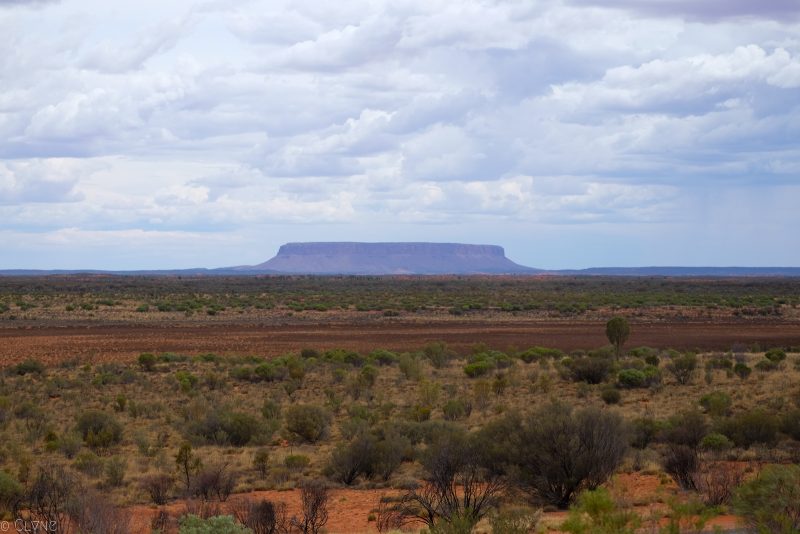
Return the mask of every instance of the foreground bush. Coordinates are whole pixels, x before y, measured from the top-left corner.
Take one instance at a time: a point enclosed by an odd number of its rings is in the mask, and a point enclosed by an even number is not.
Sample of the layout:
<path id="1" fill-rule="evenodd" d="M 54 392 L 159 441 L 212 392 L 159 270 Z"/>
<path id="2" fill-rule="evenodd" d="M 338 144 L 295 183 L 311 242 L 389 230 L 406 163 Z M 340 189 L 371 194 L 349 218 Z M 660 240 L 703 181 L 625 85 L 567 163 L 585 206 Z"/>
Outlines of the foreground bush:
<path id="1" fill-rule="evenodd" d="M 323 438 L 327 433 L 330 422 L 330 415 L 324 408 L 313 405 L 295 405 L 288 407 L 285 411 L 285 415 L 287 430 L 294 436 L 303 441 L 311 443 L 315 443 Z"/>
<path id="2" fill-rule="evenodd" d="M 630 510 L 620 509 L 609 494 L 607 490 L 600 488 L 595 490 L 582 493 L 578 498 L 575 506 L 571 507 L 568 519 L 561 525 L 560 529 L 571 534 L 634 534 L 640 525 L 640 520 L 637 514 Z"/>
<path id="3" fill-rule="evenodd" d="M 179 534 L 252 534 L 252 530 L 237 524 L 232 516 L 216 516 L 204 519 L 194 515 L 188 515 L 180 518 L 180 523 Z"/>
<path id="4" fill-rule="evenodd" d="M 77 429 L 88 446 L 95 448 L 104 448 L 120 442 L 122 437 L 122 426 L 112 415 L 102 411 L 96 410 L 89 410 L 79 415 L 77 423 Z"/>
<path id="5" fill-rule="evenodd" d="M 594 408 L 575 410 L 561 403 L 552 403 L 525 417 L 513 414 L 486 426 L 479 433 L 483 448 L 490 457 L 491 467 L 508 473 L 514 480 L 515 484 L 536 502 L 566 508 L 580 491 L 595 489 L 606 481 L 621 463 L 628 446 L 628 432 L 620 415 Z"/>
<path id="6" fill-rule="evenodd" d="M 747 523 L 755 532 L 764 533 L 789 534 L 800 531 L 800 467 L 793 465 L 787 466 L 769 466 L 763 469 L 758 477 L 744 484 L 736 493 L 734 500 L 734 510 L 745 519 Z"/>

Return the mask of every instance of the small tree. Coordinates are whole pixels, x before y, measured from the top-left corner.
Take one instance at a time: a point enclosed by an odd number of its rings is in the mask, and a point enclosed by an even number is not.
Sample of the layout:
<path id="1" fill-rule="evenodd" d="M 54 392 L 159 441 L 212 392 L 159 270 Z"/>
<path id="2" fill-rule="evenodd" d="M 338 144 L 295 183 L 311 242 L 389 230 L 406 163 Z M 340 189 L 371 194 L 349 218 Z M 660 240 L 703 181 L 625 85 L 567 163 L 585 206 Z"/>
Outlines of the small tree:
<path id="1" fill-rule="evenodd" d="M 318 534 L 322 529 L 328 520 L 328 511 L 327 506 L 329 498 L 329 494 L 327 486 L 324 481 L 316 480 L 306 480 L 300 483 L 302 512 L 303 516 L 302 519 L 292 518 L 292 525 L 303 534 Z"/>
<path id="2" fill-rule="evenodd" d="M 606 335 L 610 343 L 614 346 L 616 357 L 619 358 L 622 352 L 622 347 L 629 337 L 630 331 L 630 326 L 627 320 L 623 317 L 614 317 L 607 322 L 606 327 Z"/>
<path id="3" fill-rule="evenodd" d="M 184 479 L 186 491 L 190 491 L 192 478 L 200 469 L 202 465 L 201 459 L 193 453 L 191 445 L 187 442 L 182 444 L 175 458 L 176 460 L 176 466 L 180 476 Z"/>

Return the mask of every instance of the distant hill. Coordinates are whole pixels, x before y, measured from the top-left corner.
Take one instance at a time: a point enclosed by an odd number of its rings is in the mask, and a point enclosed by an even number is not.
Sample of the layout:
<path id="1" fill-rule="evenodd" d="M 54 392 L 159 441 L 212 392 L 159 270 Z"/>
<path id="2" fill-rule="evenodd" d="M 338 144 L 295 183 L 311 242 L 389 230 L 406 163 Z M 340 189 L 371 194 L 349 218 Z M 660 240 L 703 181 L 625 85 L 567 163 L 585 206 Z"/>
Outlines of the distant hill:
<path id="1" fill-rule="evenodd" d="M 106 271 L 89 269 L 77 270 L 30 270 L 24 269 L 0 270 L 0 276 L 32 276 L 84 274 L 91 275 L 170 276 L 224 276 L 247 275 L 453 275 L 484 274 L 588 276 L 632 276 L 693 277 L 800 277 L 800 267 L 702 267 L 660 266 L 644 267 L 607 267 L 572 270 L 543 270 L 520 265 L 507 258 L 502 247 L 493 245 L 414 242 L 376 243 L 352 242 L 310 242 L 306 243 L 288 243 L 281 246 L 276 256 L 265 262 L 251 266 L 235 266 L 212 269 L 202 268 L 187 269 Z"/>
<path id="2" fill-rule="evenodd" d="M 445 243 L 369 243 L 347 242 L 324 242 L 320 243 L 289 243 L 282 246 L 275 257 L 259 265 L 238 268 L 243 272 L 269 271 L 296 274 L 350 274 L 365 275 L 410 274 L 529 274 L 542 271 L 517 264 L 507 258 L 502 247 L 491 245 L 480 245 Z"/>

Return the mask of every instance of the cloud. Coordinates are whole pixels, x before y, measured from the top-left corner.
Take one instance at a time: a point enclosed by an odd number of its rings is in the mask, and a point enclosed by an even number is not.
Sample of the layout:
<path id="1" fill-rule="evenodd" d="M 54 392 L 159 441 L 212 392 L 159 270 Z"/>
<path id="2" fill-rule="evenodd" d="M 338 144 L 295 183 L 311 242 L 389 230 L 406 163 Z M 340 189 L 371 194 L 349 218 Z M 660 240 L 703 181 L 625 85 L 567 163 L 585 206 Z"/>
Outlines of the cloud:
<path id="1" fill-rule="evenodd" d="M 0 7 L 7 6 L 37 6 L 47 4 L 51 4 L 60 2 L 60 0 L 0 0 Z"/>
<path id="2" fill-rule="evenodd" d="M 75 189 L 79 180 L 78 176 L 81 169 L 87 167 L 78 162 L 65 160 L 48 159 L 25 162 L 0 162 L 0 205 L 8 205 L 24 203 L 50 203 L 77 202 L 83 199 L 83 195 Z"/>
<path id="3" fill-rule="evenodd" d="M 594 6 L 628 10 L 637 13 L 648 16 L 665 17 L 678 17 L 706 22 L 713 22 L 731 18 L 760 18 L 781 21 L 789 19 L 796 20 L 800 14 L 800 6 L 795 0 L 760 0 L 756 2 L 749 0 L 706 0 L 702 1 L 686 0 L 569 0 L 572 4 L 582 6 Z"/>
<path id="4" fill-rule="evenodd" d="M 678 225 L 727 225 L 722 209 L 736 209 L 749 192 L 758 209 L 743 212 L 755 221 L 757 211 L 772 211 L 778 189 L 793 197 L 800 155 L 794 140 L 800 137 L 800 44 L 792 5 L 777 2 L 552 0 L 526 4 L 477 0 L 348 1 L 329 5 L 310 0 L 170 2 L 143 0 L 138 5 L 75 0 L 44 10 L 8 9 L 0 19 L 0 211 L 6 229 L 35 236 L 71 228 L 69 236 L 101 231 L 159 233 L 167 241 L 202 233 L 245 236 L 249 252 L 262 234 L 273 240 L 363 237 L 464 240 L 528 233 L 543 228 L 588 246 L 616 232 L 640 235 Z M 732 188 L 742 191 L 707 218 L 703 202 Z M 797 215 L 782 208 L 770 223 L 773 234 L 797 225 Z M 593 239 L 576 237 L 573 225 Z"/>

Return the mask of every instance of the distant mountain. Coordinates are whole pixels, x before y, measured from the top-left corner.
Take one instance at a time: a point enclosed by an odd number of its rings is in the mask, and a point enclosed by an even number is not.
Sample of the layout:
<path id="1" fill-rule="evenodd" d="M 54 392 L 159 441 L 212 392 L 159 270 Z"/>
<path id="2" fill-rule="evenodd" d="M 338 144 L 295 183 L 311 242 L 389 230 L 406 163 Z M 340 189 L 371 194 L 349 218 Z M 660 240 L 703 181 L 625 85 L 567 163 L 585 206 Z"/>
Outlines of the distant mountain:
<path id="1" fill-rule="evenodd" d="M 609 267 L 574 270 L 543 270 L 520 265 L 507 258 L 502 247 L 493 245 L 413 242 L 378 243 L 348 242 L 311 242 L 307 243 L 288 243 L 281 246 L 276 256 L 266 262 L 252 266 L 236 266 L 213 269 L 199 268 L 190 269 L 109 271 L 95 270 L 30 270 L 24 269 L 0 270 L 0 276 L 31 276 L 84 274 L 91 275 L 172 276 L 297 275 L 448 275 L 487 274 L 589 276 L 633 276 L 692 277 L 800 277 L 800 267 L 682 267 L 678 266 L 658 267 Z"/>
<path id="2" fill-rule="evenodd" d="M 480 245 L 445 243 L 369 243 L 347 242 L 323 242 L 319 243 L 289 243 L 281 246 L 276 257 L 256 266 L 237 268 L 242 272 L 269 271 L 294 274 L 346 274 L 369 275 L 407 274 L 530 274 L 542 271 L 517 264 L 507 258 L 502 247 L 491 245 Z"/>

